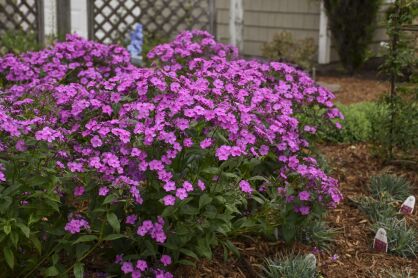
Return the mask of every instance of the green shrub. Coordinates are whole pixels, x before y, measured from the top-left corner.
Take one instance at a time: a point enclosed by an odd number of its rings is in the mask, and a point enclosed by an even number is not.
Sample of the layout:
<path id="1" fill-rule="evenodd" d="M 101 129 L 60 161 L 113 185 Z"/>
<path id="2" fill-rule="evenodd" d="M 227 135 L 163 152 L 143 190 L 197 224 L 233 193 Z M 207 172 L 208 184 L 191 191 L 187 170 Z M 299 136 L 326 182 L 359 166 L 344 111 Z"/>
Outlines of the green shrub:
<path id="1" fill-rule="evenodd" d="M 371 131 L 371 142 L 374 144 L 381 155 L 386 158 L 392 158 L 394 155 L 394 151 L 402 152 L 401 156 L 409 156 L 415 152 L 418 148 L 418 99 L 409 98 L 405 99 L 397 97 L 390 101 L 388 97 L 377 104 L 379 105 L 374 109 L 370 115 Z"/>
<path id="2" fill-rule="evenodd" d="M 317 48 L 313 39 L 309 38 L 301 40 L 295 40 L 290 32 L 282 32 L 274 35 L 272 41 L 265 44 L 262 50 L 262 55 L 267 58 L 274 60 L 279 60 L 290 63 L 295 64 L 301 67 L 306 70 L 311 70 L 315 62 L 315 56 Z"/>
<path id="3" fill-rule="evenodd" d="M 357 69 L 365 62 L 369 43 L 371 43 L 376 25 L 376 19 L 382 0 L 376 0 L 360 1 L 354 0 L 325 0 L 324 5 L 329 18 L 329 24 L 334 40 L 335 45 L 342 63 L 348 72 L 352 73 Z"/>
<path id="4" fill-rule="evenodd" d="M 383 195 L 388 194 L 395 200 L 402 201 L 406 199 L 411 193 L 411 185 L 406 179 L 392 175 L 383 175 L 381 176 L 375 176 L 371 178 L 370 183 L 370 190 L 372 195 L 376 198 L 382 198 Z"/>
<path id="5" fill-rule="evenodd" d="M 273 259 L 266 259 L 264 268 L 263 266 L 264 277 L 271 278 L 283 277 L 288 278 L 311 278 L 317 276 L 316 268 L 316 264 L 312 255 L 305 256 L 303 255 L 290 255 L 286 256 L 281 256 L 277 258 Z"/>
<path id="6" fill-rule="evenodd" d="M 318 132 L 318 138 L 323 141 L 345 143 L 366 142 L 370 140 L 371 136 L 372 124 L 371 124 L 369 115 L 378 106 L 373 102 L 362 102 L 348 105 L 340 104 L 336 104 L 345 118 L 342 124 L 343 128 L 338 130 L 334 129 L 328 128 Z"/>
<path id="7" fill-rule="evenodd" d="M 398 219 L 394 217 L 390 218 L 384 219 L 373 225 L 373 230 L 376 232 L 379 228 L 383 228 L 387 231 L 388 245 L 388 252 L 404 257 L 413 258 L 417 258 L 418 248 L 418 231 L 414 228 L 408 227 L 405 219 Z"/>
<path id="8" fill-rule="evenodd" d="M 3 55 L 7 53 L 11 53 L 18 54 L 23 53 L 28 51 L 32 51 L 39 50 L 40 46 L 37 40 L 36 34 L 32 32 L 27 32 L 15 30 L 5 32 L 5 33 L 0 36 L 0 55 Z"/>

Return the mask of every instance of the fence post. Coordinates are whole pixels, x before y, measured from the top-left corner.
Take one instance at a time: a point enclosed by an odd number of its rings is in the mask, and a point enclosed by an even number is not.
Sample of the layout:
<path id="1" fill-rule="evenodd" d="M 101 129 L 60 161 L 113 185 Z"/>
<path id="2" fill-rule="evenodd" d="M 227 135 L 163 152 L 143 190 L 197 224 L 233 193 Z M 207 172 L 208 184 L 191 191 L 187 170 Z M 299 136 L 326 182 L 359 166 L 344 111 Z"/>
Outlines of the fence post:
<path id="1" fill-rule="evenodd" d="M 94 28 L 94 4 L 95 0 L 88 0 L 87 3 L 87 22 L 88 38 L 89 40 L 93 40 L 95 39 Z"/>
<path id="2" fill-rule="evenodd" d="M 56 13 L 57 11 L 57 34 L 60 39 L 64 38 L 66 34 L 71 33 L 71 0 L 57 0 Z"/>
<path id="3" fill-rule="evenodd" d="M 213 36 L 214 34 L 216 40 L 217 35 L 217 14 L 215 0 L 207 0 L 209 1 L 208 5 L 209 11 L 209 31 Z"/>
<path id="4" fill-rule="evenodd" d="M 243 23 L 244 17 L 243 0 L 230 0 L 230 17 L 229 21 L 230 39 L 230 43 L 235 46 L 240 50 L 243 50 Z"/>
<path id="5" fill-rule="evenodd" d="M 42 46 L 44 45 L 45 41 L 45 33 L 44 14 L 44 2 L 43 0 L 39 0 L 37 1 L 36 2 L 36 10 L 37 14 L 36 17 L 37 33 L 37 37 L 38 43 Z"/>

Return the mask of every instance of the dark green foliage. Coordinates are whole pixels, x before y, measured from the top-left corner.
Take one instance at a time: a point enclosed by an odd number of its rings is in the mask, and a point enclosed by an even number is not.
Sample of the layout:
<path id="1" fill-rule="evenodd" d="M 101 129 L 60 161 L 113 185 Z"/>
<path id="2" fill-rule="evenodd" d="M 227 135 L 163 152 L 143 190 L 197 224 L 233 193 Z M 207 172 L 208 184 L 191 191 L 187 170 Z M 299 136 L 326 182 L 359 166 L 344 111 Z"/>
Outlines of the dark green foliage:
<path id="1" fill-rule="evenodd" d="M 372 195 L 376 198 L 380 199 L 389 193 L 390 197 L 397 201 L 402 201 L 406 199 L 411 193 L 411 185 L 406 179 L 392 175 L 383 175 L 381 176 L 375 176 L 371 178 L 370 185 L 370 190 Z"/>
<path id="2" fill-rule="evenodd" d="M 352 73 L 362 65 L 366 59 L 368 46 L 372 39 L 376 24 L 376 18 L 381 4 L 381 0 L 369 0 L 365 1 L 351 0 L 324 0 L 324 4 L 329 18 L 329 24 L 340 59 L 343 65 L 349 73 Z"/>
<path id="3" fill-rule="evenodd" d="M 373 230 L 376 232 L 379 228 L 383 228 L 387 231 L 388 245 L 388 252 L 404 257 L 413 258 L 417 258 L 418 248 L 418 233 L 416 229 L 411 227 L 408 227 L 405 219 L 398 219 L 393 217 L 385 219 L 373 225 Z"/>
<path id="4" fill-rule="evenodd" d="M 277 258 L 273 259 L 266 259 L 265 265 L 263 269 L 264 274 L 263 277 L 270 278 L 286 277 L 287 278 L 312 278 L 317 276 L 316 270 L 316 266 L 313 255 L 303 256 L 305 255 L 289 255 L 287 256 L 281 256 Z"/>

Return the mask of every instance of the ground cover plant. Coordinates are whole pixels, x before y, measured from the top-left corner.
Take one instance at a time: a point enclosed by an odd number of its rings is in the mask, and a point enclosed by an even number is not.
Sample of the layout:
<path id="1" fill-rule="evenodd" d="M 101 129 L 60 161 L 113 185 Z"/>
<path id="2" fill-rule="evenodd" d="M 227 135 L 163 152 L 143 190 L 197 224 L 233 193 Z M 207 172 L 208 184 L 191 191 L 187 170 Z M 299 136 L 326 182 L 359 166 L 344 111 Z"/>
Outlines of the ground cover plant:
<path id="1" fill-rule="evenodd" d="M 227 251 L 237 252 L 227 236 L 250 226 L 266 231 L 273 231 L 266 223 L 253 223 L 251 215 L 263 213 L 267 203 L 279 211 L 273 221 L 286 241 L 295 239 L 298 225 L 320 218 L 326 209 L 335 207 L 341 199 L 337 181 L 326 174 L 319 166 L 309 149 L 309 140 L 325 125 L 340 127 L 338 120 L 342 115 L 332 102 L 333 94 L 318 85 L 305 73 L 285 64 L 276 62 L 265 63 L 240 59 L 235 48 L 218 43 L 206 32 L 194 31 L 181 33 L 174 41 L 156 47 L 147 55 L 152 64 L 151 68 L 137 68 L 130 64 L 130 58 L 126 50 L 118 46 L 108 46 L 71 36 L 65 41 L 38 52 L 29 52 L 19 56 L 9 55 L 0 58 L 0 128 L 1 132 L 0 239 L 3 256 L 0 260 L 0 271 L 11 277 L 31 277 L 35 275 L 83 277 L 84 272 L 124 274 L 133 277 L 148 276 L 171 277 L 170 268 L 178 264 L 193 264 L 197 258 L 211 258 L 213 246 L 224 246 Z M 315 125 L 307 125 L 297 120 L 308 110 L 315 111 Z"/>

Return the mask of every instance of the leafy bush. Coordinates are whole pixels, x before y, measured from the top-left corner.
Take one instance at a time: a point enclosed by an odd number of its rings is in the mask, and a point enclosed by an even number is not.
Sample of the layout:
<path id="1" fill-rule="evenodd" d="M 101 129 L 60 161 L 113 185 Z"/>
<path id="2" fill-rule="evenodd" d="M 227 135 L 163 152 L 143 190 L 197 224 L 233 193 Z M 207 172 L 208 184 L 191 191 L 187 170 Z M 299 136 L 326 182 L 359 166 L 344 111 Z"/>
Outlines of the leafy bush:
<path id="1" fill-rule="evenodd" d="M 377 106 L 375 102 L 363 102 L 346 105 L 337 103 L 338 108 L 344 116 L 344 122 L 341 129 L 328 128 L 324 128 L 317 133 L 317 140 L 329 142 L 351 143 L 360 142 L 368 142 L 371 138 L 372 124 L 370 120 L 370 115 Z M 309 115 L 306 119 L 300 119 L 305 123 L 312 123 L 313 118 Z"/>
<path id="2" fill-rule="evenodd" d="M 408 227 L 405 219 L 398 219 L 393 217 L 385 219 L 373 225 L 373 230 L 376 232 L 378 228 L 383 228 L 387 231 L 388 245 L 388 250 L 392 253 L 404 257 L 413 258 L 417 258 L 418 248 L 418 231 L 414 228 Z"/>
<path id="3" fill-rule="evenodd" d="M 376 20 L 379 9 L 381 5 L 381 0 L 358 1 L 348 0 L 325 0 L 324 4 L 329 20 L 329 26 L 331 30 L 337 51 L 341 62 L 348 72 L 352 73 L 362 65 L 366 61 L 368 47 L 372 40 L 376 25 Z"/>
<path id="4" fill-rule="evenodd" d="M 394 156 L 393 151 L 395 149 L 402 153 L 402 156 L 414 158 L 414 154 L 418 148 L 418 101 L 410 98 L 403 99 L 402 97 L 397 97 L 392 100 L 386 99 L 379 102 L 375 110 L 370 114 L 371 130 L 371 141 L 377 148 L 382 156 L 386 158 L 390 158 Z"/>
<path id="5" fill-rule="evenodd" d="M 32 32 L 32 33 L 16 30 L 8 31 L 3 33 L 0 37 L 0 55 L 3 55 L 7 53 L 11 53 L 18 54 L 23 53 L 29 51 L 35 51 L 40 49 L 40 46 L 37 40 L 36 34 Z"/>
<path id="6" fill-rule="evenodd" d="M 315 56 L 317 49 L 315 42 L 312 38 L 309 38 L 301 40 L 295 40 L 290 32 L 282 32 L 274 35 L 272 41 L 267 43 L 263 46 L 262 53 L 263 56 L 272 60 L 282 61 L 294 64 L 299 66 L 306 70 L 311 70 L 315 63 Z"/>
<path id="7" fill-rule="evenodd" d="M 380 176 L 375 176 L 371 178 L 370 183 L 370 190 L 372 194 L 375 198 L 382 198 L 385 194 L 389 194 L 394 200 L 400 201 L 404 201 L 407 197 L 411 195 L 411 184 L 407 180 L 402 177 L 391 175 L 382 175 Z"/>
<path id="8" fill-rule="evenodd" d="M 93 266 L 112 273 L 172 277 L 168 271 L 171 264 L 189 264 L 200 257 L 211 258 L 213 246 L 221 244 L 235 250 L 226 239 L 236 222 L 245 218 L 246 212 L 257 213 L 256 191 L 263 187 L 260 194 L 268 198 L 266 191 L 280 191 L 280 204 L 285 204 L 286 221 L 280 219 L 280 224 L 294 230 L 297 223 L 338 203 L 341 197 L 336 180 L 326 175 L 307 151 L 309 147 L 308 135 L 335 121 L 341 114 L 332 104 L 332 94 L 315 84 L 307 74 L 285 64 L 239 60 L 236 49 L 215 42 L 212 36 L 202 31 L 181 33 L 173 42 L 157 46 L 148 55 L 153 67 L 140 69 L 129 63 L 130 57 L 123 48 L 86 41 L 76 36 L 69 36 L 67 41 L 35 53 L 27 53 L 20 56 L 8 55 L 0 59 L 0 84 L 3 88 L 0 98 L 1 163 L 2 199 L 8 200 L 0 215 L 4 227 L 0 239 L 5 257 L 0 259 L 0 268 L 12 276 L 63 275 L 72 271 L 75 277 L 82 277 L 87 262 L 104 262 L 102 266 Z M 314 106 L 321 108 L 317 126 L 304 126 L 295 119 L 305 108 Z M 16 234 L 28 241 L 15 240 Z M 30 163 L 34 169 L 24 167 Z M 116 264 L 110 266 L 116 256 Z"/>
<path id="9" fill-rule="evenodd" d="M 312 278 L 317 276 L 316 271 L 316 261 L 314 255 L 303 256 L 305 255 L 295 255 L 283 256 L 273 259 L 266 259 L 266 265 L 263 269 L 264 273 L 264 277 L 273 278 L 279 277 L 294 278 Z"/>

